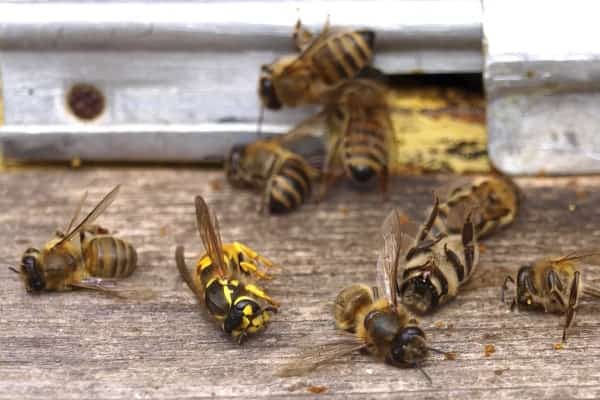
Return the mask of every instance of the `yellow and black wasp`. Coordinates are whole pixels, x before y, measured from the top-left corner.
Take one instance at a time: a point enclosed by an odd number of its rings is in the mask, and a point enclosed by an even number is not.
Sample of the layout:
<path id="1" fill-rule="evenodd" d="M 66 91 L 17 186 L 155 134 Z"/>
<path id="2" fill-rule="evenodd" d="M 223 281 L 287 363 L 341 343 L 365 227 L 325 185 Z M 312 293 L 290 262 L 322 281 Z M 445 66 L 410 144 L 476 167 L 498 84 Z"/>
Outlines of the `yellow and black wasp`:
<path id="1" fill-rule="evenodd" d="M 201 256 L 191 274 L 185 262 L 183 246 L 177 246 L 175 256 L 177 267 L 184 281 L 221 326 L 224 332 L 230 335 L 240 344 L 249 335 L 259 332 L 267 326 L 272 313 L 277 312 L 279 304 L 262 289 L 253 282 L 255 278 L 271 279 L 270 275 L 259 267 L 269 268 L 273 266 L 272 262 L 242 243 L 236 242 L 222 244 L 218 222 L 201 196 L 196 196 L 195 201 L 197 225 L 206 253 Z"/>

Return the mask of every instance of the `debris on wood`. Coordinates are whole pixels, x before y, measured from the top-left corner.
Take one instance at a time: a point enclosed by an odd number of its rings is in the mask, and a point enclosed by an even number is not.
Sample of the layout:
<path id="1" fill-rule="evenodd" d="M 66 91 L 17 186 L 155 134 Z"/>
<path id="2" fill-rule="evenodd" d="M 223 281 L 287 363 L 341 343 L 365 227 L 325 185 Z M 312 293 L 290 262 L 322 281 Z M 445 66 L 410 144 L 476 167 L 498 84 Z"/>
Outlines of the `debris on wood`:
<path id="1" fill-rule="evenodd" d="M 553 345 L 553 349 L 559 351 L 557 350 L 562 350 L 563 348 L 563 344 L 561 343 L 556 343 Z"/>
<path id="2" fill-rule="evenodd" d="M 222 191 L 224 187 L 224 184 L 222 179 L 220 178 L 215 178 L 209 181 L 209 185 L 212 191 L 217 192 Z"/>
<path id="3" fill-rule="evenodd" d="M 323 393 L 327 391 L 327 387 L 323 386 L 310 386 L 307 388 L 307 392 L 308 391 L 315 394 L 319 394 Z"/>
<path id="4" fill-rule="evenodd" d="M 492 344 L 486 344 L 484 347 L 485 358 L 486 357 L 490 357 L 494 352 L 495 354 L 495 346 Z"/>

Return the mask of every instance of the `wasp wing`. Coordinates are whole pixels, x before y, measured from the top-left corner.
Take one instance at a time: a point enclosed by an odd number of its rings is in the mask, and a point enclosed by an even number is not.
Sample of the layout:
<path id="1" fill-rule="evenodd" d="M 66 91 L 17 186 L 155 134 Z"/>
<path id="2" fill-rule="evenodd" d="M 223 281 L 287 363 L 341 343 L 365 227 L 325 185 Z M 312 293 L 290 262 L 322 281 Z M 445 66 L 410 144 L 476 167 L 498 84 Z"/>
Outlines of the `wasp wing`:
<path id="1" fill-rule="evenodd" d="M 275 372 L 275 375 L 282 377 L 300 376 L 308 373 L 320 366 L 336 359 L 360 350 L 366 348 L 368 345 L 352 335 L 348 336 L 326 344 L 319 345 L 304 352 L 294 359 L 286 364 Z"/>
<path id="2" fill-rule="evenodd" d="M 214 215 L 210 211 L 204 199 L 200 196 L 196 196 L 195 202 L 197 225 L 201 240 L 206 251 L 212 262 L 217 268 L 218 272 L 222 278 L 226 275 L 226 267 L 224 261 L 224 256 L 218 221 Z"/>
<path id="3" fill-rule="evenodd" d="M 70 240 L 80 231 L 87 225 L 92 224 L 112 203 L 115 199 L 117 195 L 121 185 L 118 185 L 110 191 L 79 224 L 69 232 L 65 233 L 65 236 L 55 245 L 57 246 L 65 242 Z"/>
<path id="4" fill-rule="evenodd" d="M 135 287 L 120 281 L 118 283 L 116 280 L 93 277 L 90 277 L 78 282 L 70 284 L 72 287 L 97 291 L 108 295 L 125 299 L 138 300 L 143 300 L 141 301 L 149 300 L 156 297 L 156 292 L 151 289 L 140 287 Z"/>

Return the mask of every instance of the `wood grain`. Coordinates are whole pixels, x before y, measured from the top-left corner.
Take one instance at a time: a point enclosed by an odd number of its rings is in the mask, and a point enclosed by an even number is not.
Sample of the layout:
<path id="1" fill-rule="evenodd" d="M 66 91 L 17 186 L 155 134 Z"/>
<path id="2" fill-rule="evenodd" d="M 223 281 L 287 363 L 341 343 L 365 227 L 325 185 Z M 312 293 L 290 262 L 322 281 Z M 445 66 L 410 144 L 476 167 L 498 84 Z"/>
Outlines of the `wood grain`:
<path id="1" fill-rule="evenodd" d="M 409 215 L 420 216 L 431 200 L 431 191 L 449 180 L 449 176 L 419 176 L 395 178 L 390 201 L 383 203 L 379 194 L 354 191 L 349 185 L 335 188 L 323 204 L 303 206 L 299 212 L 283 218 L 257 215 L 258 195 L 230 189 L 223 181 L 222 172 L 185 169 L 116 168 L 67 170 L 58 168 L 11 171 L 0 174 L 0 291 L 0 399 L 79 398 L 132 399 L 159 398 L 307 398 L 318 397 L 359 399 L 378 398 L 461 398 L 465 399 L 600 398 L 600 371 L 596 365 L 600 352 L 600 302 L 586 299 L 581 306 L 568 343 L 562 351 L 552 348 L 560 340 L 563 318 L 554 315 L 510 312 L 498 300 L 503 277 L 548 248 L 565 251 L 597 244 L 600 236 L 600 177 L 518 179 L 526 198 L 517 223 L 487 241 L 475 279 L 459 297 L 436 314 L 421 321 L 433 345 L 459 353 L 455 362 L 434 355 L 425 367 L 434 380 L 430 386 L 417 370 L 394 369 L 360 353 L 340 360 L 302 378 L 275 378 L 272 372 L 302 349 L 325 341 L 334 329 L 328 307 L 339 290 L 353 281 L 373 282 L 380 222 L 393 206 L 401 206 Z M 113 229 L 138 247 L 140 266 L 130 282 L 155 288 L 160 296 L 146 303 L 118 300 L 87 292 L 28 295 L 15 275 L 6 268 L 17 263 L 26 247 L 39 246 L 68 220 L 81 193 L 89 189 L 88 208 L 117 183 L 124 183 L 119 197 L 98 222 Z M 190 292 L 177 277 L 173 257 L 175 244 L 185 244 L 190 264 L 201 249 L 193 218 L 193 195 L 202 193 L 218 215 L 224 239 L 244 241 L 282 265 L 282 272 L 265 287 L 284 305 L 267 331 L 241 347 L 228 340 L 203 313 Z M 586 278 L 600 280 L 598 271 L 586 267 Z M 484 345 L 494 344 L 495 352 L 486 358 Z M 322 394 L 310 393 L 310 386 L 326 387 Z"/>

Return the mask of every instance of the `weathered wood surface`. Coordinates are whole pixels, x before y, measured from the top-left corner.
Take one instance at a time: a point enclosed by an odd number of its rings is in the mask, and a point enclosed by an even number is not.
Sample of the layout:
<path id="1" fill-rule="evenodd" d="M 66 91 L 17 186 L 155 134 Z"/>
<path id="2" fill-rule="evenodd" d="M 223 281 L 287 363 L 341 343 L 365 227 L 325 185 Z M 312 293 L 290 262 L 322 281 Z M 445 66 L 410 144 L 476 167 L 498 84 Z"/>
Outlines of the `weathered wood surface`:
<path id="1" fill-rule="evenodd" d="M 467 290 L 439 313 L 421 320 L 430 340 L 437 347 L 458 352 L 455 362 L 436 355 L 425 365 L 434 382 L 430 386 L 418 371 L 394 369 L 357 353 L 302 378 L 275 378 L 271 371 L 307 346 L 325 341 L 333 329 L 328 307 L 338 290 L 355 281 L 373 281 L 380 222 L 394 204 L 417 216 L 431 200 L 431 191 L 449 178 L 445 176 L 422 176 L 398 178 L 393 181 L 391 201 L 383 203 L 378 193 L 359 193 L 347 187 L 336 188 L 324 204 L 306 206 L 290 217 L 266 217 L 256 214 L 258 197 L 251 193 L 231 190 L 223 181 L 222 173 L 189 169 L 132 169 L 24 170 L 0 174 L 0 383 L 0 399 L 76 398 L 134 399 L 139 398 L 301 398 L 305 397 L 354 398 L 464 398 L 600 398 L 600 313 L 600 302 L 583 301 L 568 343 L 562 351 L 552 348 L 560 339 L 563 318 L 553 315 L 509 312 L 499 301 L 499 288 L 504 276 L 543 251 L 541 247 L 569 250 L 600 243 L 600 178 L 519 178 L 526 197 L 522 212 L 515 225 L 486 242 L 479 269 Z M 40 245 L 59 227 L 64 227 L 82 190 L 89 189 L 88 208 L 119 181 L 124 184 L 118 199 L 99 221 L 139 247 L 140 268 L 131 279 L 135 284 L 151 286 L 160 293 L 156 299 L 143 303 L 118 300 L 87 292 L 77 292 L 36 296 L 26 294 L 18 278 L 6 268 L 17 263 L 25 248 Z M 190 263 L 200 248 L 193 217 L 193 195 L 202 193 L 217 213 L 225 240 L 243 240 L 283 266 L 283 272 L 266 286 L 284 304 L 267 332 L 241 347 L 231 342 L 204 315 L 189 290 L 177 278 L 173 255 L 176 243 L 185 244 Z M 314 395 L 307 390 L 311 385 L 327 387 L 326 393 Z M 496 351 L 489 357 L 484 356 L 484 344 L 494 344 Z M 600 273 L 588 267 L 589 277 L 599 279 Z"/>

